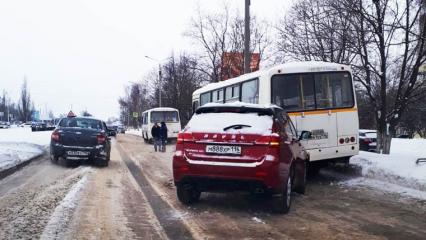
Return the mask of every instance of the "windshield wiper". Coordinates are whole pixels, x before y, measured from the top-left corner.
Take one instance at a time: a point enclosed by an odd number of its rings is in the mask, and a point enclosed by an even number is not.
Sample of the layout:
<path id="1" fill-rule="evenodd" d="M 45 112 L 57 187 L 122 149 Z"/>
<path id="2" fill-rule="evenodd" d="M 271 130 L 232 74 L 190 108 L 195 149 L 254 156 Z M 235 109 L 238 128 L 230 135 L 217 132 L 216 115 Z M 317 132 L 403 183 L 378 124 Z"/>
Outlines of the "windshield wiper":
<path id="1" fill-rule="evenodd" d="M 236 125 L 232 125 L 224 128 L 223 131 L 227 131 L 229 129 L 242 129 L 244 127 L 251 127 L 250 125 L 238 124 L 234 124 Z"/>

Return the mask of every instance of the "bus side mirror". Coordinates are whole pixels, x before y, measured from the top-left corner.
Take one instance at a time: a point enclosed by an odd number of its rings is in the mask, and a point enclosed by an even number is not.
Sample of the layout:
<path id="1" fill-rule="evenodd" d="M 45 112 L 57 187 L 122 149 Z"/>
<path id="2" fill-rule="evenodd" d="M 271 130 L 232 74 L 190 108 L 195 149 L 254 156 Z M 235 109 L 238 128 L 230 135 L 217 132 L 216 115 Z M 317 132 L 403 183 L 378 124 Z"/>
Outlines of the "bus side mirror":
<path id="1" fill-rule="evenodd" d="M 305 131 L 305 130 L 301 132 L 299 139 L 299 141 L 303 140 L 307 140 L 311 138 L 311 132 L 309 131 Z"/>

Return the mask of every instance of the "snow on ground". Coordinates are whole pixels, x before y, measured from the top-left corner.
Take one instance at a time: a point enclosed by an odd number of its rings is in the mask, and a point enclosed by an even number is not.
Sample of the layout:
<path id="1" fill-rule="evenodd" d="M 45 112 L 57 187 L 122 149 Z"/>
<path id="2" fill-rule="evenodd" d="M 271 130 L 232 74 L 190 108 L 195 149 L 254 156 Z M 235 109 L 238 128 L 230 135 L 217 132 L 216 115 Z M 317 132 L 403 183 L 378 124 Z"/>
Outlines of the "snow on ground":
<path id="1" fill-rule="evenodd" d="M 422 139 L 392 139 L 391 150 L 389 155 L 360 151 L 360 154 L 351 158 L 350 163 L 362 168 L 361 172 L 363 177 L 369 179 L 368 181 L 364 180 L 358 180 L 359 185 L 369 185 L 390 191 L 396 192 L 407 192 L 406 188 L 426 192 L 426 163 L 415 164 L 418 157 L 426 157 L 426 140 Z M 397 191 L 395 186 L 399 186 L 401 188 Z M 419 195 L 416 193 L 414 194 L 407 194 L 410 195 Z M 392 184 L 388 186 L 384 186 L 387 184 Z"/>
<path id="2" fill-rule="evenodd" d="M 360 177 L 343 182 L 342 184 L 348 186 L 360 186 L 371 187 L 376 189 L 380 189 L 389 192 L 397 193 L 403 196 L 405 196 L 413 198 L 422 199 L 426 200 L 426 192 L 424 191 L 417 190 L 412 188 L 404 187 L 399 185 L 377 180 Z"/>
<path id="3" fill-rule="evenodd" d="M 13 167 L 23 162 L 43 154 L 44 150 L 41 146 L 35 144 L 27 143 L 0 142 L 0 172 Z"/>
<path id="4" fill-rule="evenodd" d="M 45 227 L 41 236 L 40 239 L 63 239 L 62 235 L 66 233 L 64 230 L 69 223 L 80 198 L 83 190 L 86 185 L 87 180 L 87 173 L 85 174 L 71 189 L 60 203 L 55 209 L 51 216 L 49 221 Z M 85 172 L 90 173 L 91 171 L 85 169 Z"/>
<path id="5" fill-rule="evenodd" d="M 48 145 L 50 142 L 50 138 L 52 131 L 44 131 L 32 132 L 30 128 L 28 127 L 12 127 L 8 129 L 0 129 L 0 143 L 3 142 L 22 142 L 31 143 L 39 145 Z"/>
<path id="6" fill-rule="evenodd" d="M 416 157 L 417 158 L 426 158 L 426 139 L 405 139 L 393 138 L 391 144 L 390 154 L 392 155 L 394 154 L 398 154 Z"/>
<path id="7" fill-rule="evenodd" d="M 46 146 L 50 143 L 50 139 L 51 131 L 32 132 L 30 128 L 26 127 L 12 127 L 8 129 L 0 129 L 0 172 L 13 167 L 25 161 L 27 161 L 41 155 L 44 151 Z"/>
<path id="8" fill-rule="evenodd" d="M 142 130 L 140 129 L 130 129 L 130 128 L 126 130 L 126 134 L 129 134 L 138 136 L 142 136 Z"/>

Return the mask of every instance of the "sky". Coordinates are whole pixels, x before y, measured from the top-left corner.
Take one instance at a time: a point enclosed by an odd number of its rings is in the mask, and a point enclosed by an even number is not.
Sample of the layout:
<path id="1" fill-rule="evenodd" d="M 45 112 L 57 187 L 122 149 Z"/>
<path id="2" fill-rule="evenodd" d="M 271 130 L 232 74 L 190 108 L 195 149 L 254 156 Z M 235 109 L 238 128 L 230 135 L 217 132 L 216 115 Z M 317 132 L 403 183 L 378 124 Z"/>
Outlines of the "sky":
<path id="1" fill-rule="evenodd" d="M 119 113 L 118 98 L 124 94 L 124 87 L 131 82 L 139 81 L 148 73 L 157 67 L 158 63 L 143 57 L 148 56 L 157 59 L 165 59 L 171 54 L 191 50 L 193 41 L 182 34 L 189 28 L 190 18 L 194 17 L 198 5 L 204 11 L 219 11 L 225 1 L 240 10 L 242 16 L 244 9 L 244 0 L 154 0 L 122 0 L 118 1 L 98 0 L 36 0 L 16 0 L 12 1 L 2 0 L 0 4 L 0 91 L 5 89 L 12 101 L 17 102 L 24 77 L 27 81 L 32 99 L 37 109 L 51 110 L 57 115 L 68 112 L 71 108 L 76 113 L 86 110 L 100 118 L 118 117 Z M 283 15 L 289 4 L 289 0 L 251 0 L 251 13 L 259 18 L 275 22 Z"/>

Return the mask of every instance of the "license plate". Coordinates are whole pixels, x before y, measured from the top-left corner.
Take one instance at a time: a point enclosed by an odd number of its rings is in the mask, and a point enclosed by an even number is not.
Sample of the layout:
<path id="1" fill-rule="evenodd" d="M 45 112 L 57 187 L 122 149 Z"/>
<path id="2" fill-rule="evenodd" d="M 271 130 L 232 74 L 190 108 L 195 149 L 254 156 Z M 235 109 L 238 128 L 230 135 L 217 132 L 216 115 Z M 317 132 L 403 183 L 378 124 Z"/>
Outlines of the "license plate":
<path id="1" fill-rule="evenodd" d="M 241 146 L 234 146 L 216 145 L 207 145 L 206 148 L 206 153 L 224 154 L 241 155 Z"/>
<path id="2" fill-rule="evenodd" d="M 81 151 L 67 151 L 68 156 L 69 155 L 78 156 L 88 156 L 89 154 L 89 152 Z"/>

